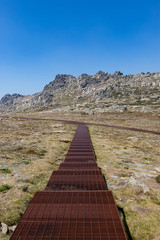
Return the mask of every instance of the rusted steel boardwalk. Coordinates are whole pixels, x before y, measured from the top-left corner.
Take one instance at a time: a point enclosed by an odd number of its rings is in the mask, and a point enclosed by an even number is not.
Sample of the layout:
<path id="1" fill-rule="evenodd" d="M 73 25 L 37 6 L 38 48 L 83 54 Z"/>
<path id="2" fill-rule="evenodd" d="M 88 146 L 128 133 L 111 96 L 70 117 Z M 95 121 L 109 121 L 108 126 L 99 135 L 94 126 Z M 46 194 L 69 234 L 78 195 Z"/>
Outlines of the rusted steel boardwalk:
<path id="1" fill-rule="evenodd" d="M 108 190 L 105 181 L 101 172 L 97 165 L 89 133 L 87 127 L 84 125 L 79 125 L 77 129 L 69 149 L 64 163 L 61 164 L 58 171 L 53 171 L 45 190 L 37 192 L 33 198 L 24 214 L 10 240 L 81 240 L 127 240 L 115 202 L 112 192 Z"/>

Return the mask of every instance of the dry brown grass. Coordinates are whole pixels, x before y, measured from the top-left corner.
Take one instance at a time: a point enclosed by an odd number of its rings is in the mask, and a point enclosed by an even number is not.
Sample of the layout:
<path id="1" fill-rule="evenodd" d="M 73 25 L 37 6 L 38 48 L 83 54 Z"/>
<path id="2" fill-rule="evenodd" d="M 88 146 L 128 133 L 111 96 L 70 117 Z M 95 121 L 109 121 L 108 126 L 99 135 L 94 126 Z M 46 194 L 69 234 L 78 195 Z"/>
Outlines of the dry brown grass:
<path id="1" fill-rule="evenodd" d="M 116 112 L 101 113 L 97 113 L 94 115 L 87 115 L 82 112 L 59 112 L 55 113 L 50 111 L 45 111 L 47 112 L 40 112 L 26 113 L 25 116 L 32 117 L 40 117 L 45 118 L 62 119 L 80 121 L 82 121 L 94 123 L 100 123 L 119 126 L 130 127 L 138 128 L 143 129 L 156 131 L 160 131 L 160 116 L 159 114 L 155 112 L 151 113 L 131 112 L 116 113 Z M 16 116 L 24 116 L 24 114 L 18 113 L 17 112 Z"/>
<path id="2" fill-rule="evenodd" d="M 118 205 L 124 208 L 130 230 L 134 239 L 141 240 L 139 239 L 147 240 L 151 239 L 158 240 L 160 235 L 159 227 L 160 213 L 159 215 L 160 197 L 159 191 L 160 186 L 156 179 L 160 172 L 159 163 L 160 147 L 159 143 L 160 137 L 155 135 L 115 129 L 104 127 L 100 127 L 90 126 L 89 128 L 99 165 L 106 178 L 109 188 L 113 191 Z M 13 187 L 4 193 L 0 193 L 0 210 L 4 210 L 0 220 L 10 224 L 16 223 L 21 215 L 24 211 L 28 203 L 36 191 L 44 189 L 52 171 L 57 169 L 60 163 L 63 161 L 69 145 L 68 141 L 60 141 L 61 139 L 72 140 L 76 126 L 69 125 L 48 121 L 16 120 L 11 119 L 0 121 L 1 134 L 0 147 L 1 145 L 0 160 L 1 168 L 7 167 L 11 172 L 0 178 L 2 184 L 5 183 Z M 140 128 L 150 130 L 160 131 L 159 126 L 159 116 L 155 114 L 141 113 L 114 113 L 91 115 L 85 115 L 81 113 L 64 113 L 38 112 L 36 113 L 16 114 L 20 116 L 72 120 L 107 124 L 120 126 Z"/>
<path id="3" fill-rule="evenodd" d="M 160 173 L 160 143 L 160 137 L 155 135 L 120 130 L 101 127 L 95 127 L 93 126 L 89 128 L 99 167 L 100 167 L 107 181 L 109 189 L 113 191 L 117 204 L 125 210 L 126 217 L 133 239 L 139 240 L 140 239 L 146 240 L 151 239 L 158 240 L 160 235 L 159 220 L 160 222 L 160 185 L 155 178 Z"/>
<path id="4" fill-rule="evenodd" d="M 0 169 L 9 169 L 11 173 L 0 172 L 0 187 L 5 184 L 8 184 L 11 188 L 0 193 L 0 222 L 4 222 L 9 225 L 13 225 L 18 222 L 26 207 L 36 191 L 44 189 L 53 170 L 57 170 L 60 163 L 64 161 L 65 155 L 72 139 L 76 127 L 71 125 L 62 124 L 58 124 L 54 122 L 42 121 L 3 119 L 0 124 L 0 163 Z M 5 239 L 5 236 L 1 237 L 0 238 Z M 64 138 L 68 141 L 63 141 Z"/>

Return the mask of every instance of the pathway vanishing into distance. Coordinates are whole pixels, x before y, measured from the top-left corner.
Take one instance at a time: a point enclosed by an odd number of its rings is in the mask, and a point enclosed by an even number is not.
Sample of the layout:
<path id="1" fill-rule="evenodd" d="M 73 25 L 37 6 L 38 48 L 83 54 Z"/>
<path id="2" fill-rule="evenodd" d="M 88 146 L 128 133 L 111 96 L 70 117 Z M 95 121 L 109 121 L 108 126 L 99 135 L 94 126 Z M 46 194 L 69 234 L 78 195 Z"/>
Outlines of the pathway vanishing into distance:
<path id="1" fill-rule="evenodd" d="M 11 240 L 82 240 L 127 240 L 112 192 L 107 189 L 106 183 L 100 170 L 97 165 L 90 137 L 87 126 L 84 124 L 79 124 L 72 141 L 64 162 L 59 167 L 58 171 L 53 171 L 45 190 L 43 191 L 39 191 L 35 194 L 11 238 Z M 64 121 L 68 123 L 70 121 Z"/>
<path id="2" fill-rule="evenodd" d="M 37 118 L 22 117 L 6 116 L 0 116 L 0 118 L 9 118 L 18 119 L 35 120 L 39 120 L 52 121 L 63 122 L 68 124 L 81 125 L 79 124 L 93 125 L 107 127 L 119 129 L 124 130 L 134 131 L 138 132 L 147 133 L 151 134 L 160 135 L 160 132 L 158 131 L 156 131 L 141 129 L 129 127 L 116 126 L 112 125 L 96 123 L 91 123 L 75 121 L 65 120 L 53 119 Z"/>

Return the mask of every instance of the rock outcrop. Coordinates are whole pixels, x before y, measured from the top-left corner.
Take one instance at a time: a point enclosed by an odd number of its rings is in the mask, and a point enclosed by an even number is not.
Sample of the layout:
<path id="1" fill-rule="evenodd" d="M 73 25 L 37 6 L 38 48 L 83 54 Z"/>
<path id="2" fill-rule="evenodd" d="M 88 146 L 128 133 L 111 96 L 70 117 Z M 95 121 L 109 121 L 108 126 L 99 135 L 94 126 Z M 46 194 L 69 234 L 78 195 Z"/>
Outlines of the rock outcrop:
<path id="1" fill-rule="evenodd" d="M 71 75 L 61 74 L 63 75 L 57 75 L 54 80 L 44 87 L 43 91 L 30 96 L 26 96 L 18 94 L 12 94 L 14 95 L 6 94 L 0 101 L 0 112 L 38 110 L 49 109 L 53 111 L 83 111 L 89 114 L 95 112 L 118 111 L 124 111 L 128 110 L 135 111 L 153 111 L 153 106 L 157 109 L 159 109 L 160 99 L 160 73 L 144 73 L 133 75 L 124 75 L 119 71 L 117 71 L 113 74 L 107 73 L 100 71 L 94 75 L 82 74 L 77 78 Z"/>

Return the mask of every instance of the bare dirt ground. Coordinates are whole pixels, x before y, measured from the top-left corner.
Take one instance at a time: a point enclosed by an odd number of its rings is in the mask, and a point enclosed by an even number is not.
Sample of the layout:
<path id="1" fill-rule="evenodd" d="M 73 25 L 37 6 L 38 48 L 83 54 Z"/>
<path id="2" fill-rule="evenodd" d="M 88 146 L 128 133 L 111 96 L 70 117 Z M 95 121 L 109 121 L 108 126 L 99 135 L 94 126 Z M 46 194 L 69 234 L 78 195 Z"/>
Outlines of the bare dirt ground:
<path id="1" fill-rule="evenodd" d="M 125 212 L 128 225 L 133 238 L 137 240 L 147 240 L 151 239 L 158 240 L 160 235 L 159 225 L 160 217 L 160 183 L 156 180 L 160 173 L 160 136 L 151 134 L 135 132 L 105 127 L 89 126 L 91 137 L 97 158 L 98 164 L 106 178 L 108 188 L 112 190 L 116 199 L 117 205 L 123 208 Z M 77 126 L 64 124 L 52 121 L 38 121 L 15 119 L 2 119 L 0 122 L 0 170 L 0 187 L 2 191 L 0 193 L 0 222 L 4 222 L 10 225 L 16 224 L 36 191 L 44 189 L 52 171 L 57 169 L 64 158 Z M 29 117 L 63 119 L 107 124 L 128 127 L 139 128 L 149 130 L 160 131 L 160 116 L 153 113 L 113 113 L 93 115 L 88 115 L 81 113 L 65 113 L 37 112 L 38 113 L 15 114 L 18 116 Z M 7 239 L 10 237 L 0 235 L 0 239 Z"/>

